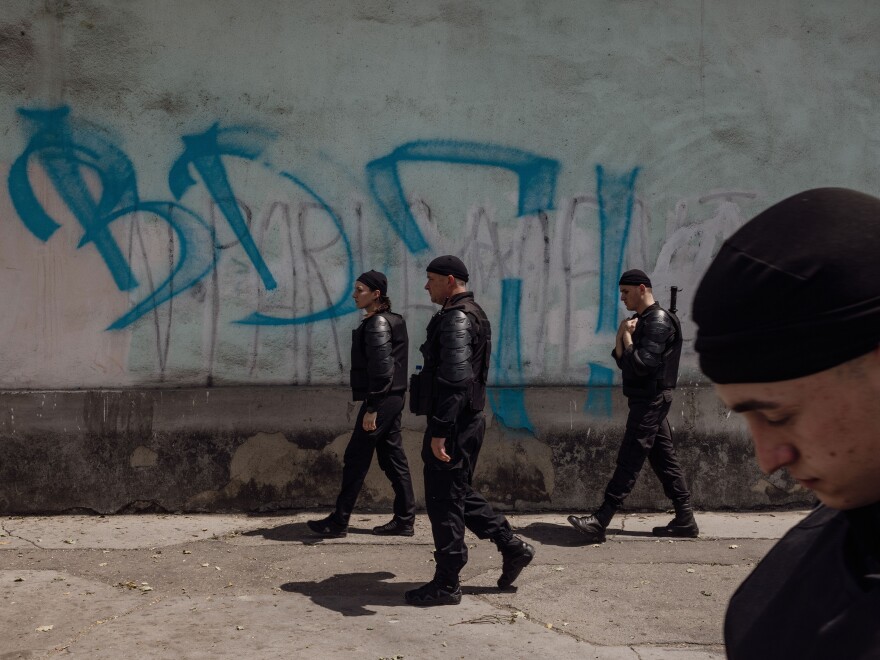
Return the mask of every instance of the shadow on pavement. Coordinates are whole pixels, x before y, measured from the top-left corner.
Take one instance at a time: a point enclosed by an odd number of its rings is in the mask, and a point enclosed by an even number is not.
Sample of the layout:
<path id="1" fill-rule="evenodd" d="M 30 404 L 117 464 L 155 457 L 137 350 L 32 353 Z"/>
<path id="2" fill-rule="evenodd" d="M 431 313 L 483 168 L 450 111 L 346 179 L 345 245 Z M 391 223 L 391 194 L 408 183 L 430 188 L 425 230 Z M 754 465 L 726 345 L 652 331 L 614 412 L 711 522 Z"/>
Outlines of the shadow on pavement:
<path id="1" fill-rule="evenodd" d="M 395 577 L 395 574 L 388 572 L 373 572 L 369 573 L 358 573 L 338 574 L 318 582 L 290 582 L 281 585 L 282 591 L 301 594 L 307 596 L 317 605 L 340 613 L 345 616 L 370 616 L 378 613 L 368 607 L 391 606 L 406 606 L 404 599 L 404 592 L 422 585 L 418 583 L 390 583 L 385 581 Z"/>
<path id="2" fill-rule="evenodd" d="M 312 544 L 319 543 L 327 539 L 313 533 L 308 527 L 305 522 L 299 522 L 295 523 L 289 523 L 269 528 L 262 528 L 246 531 L 241 533 L 242 536 L 260 536 L 268 540 L 292 542 L 301 542 L 307 544 Z M 349 526 L 347 532 L 350 535 L 361 534 L 372 534 L 372 528 L 357 528 Z"/>
<path id="3" fill-rule="evenodd" d="M 322 538 L 317 536 L 303 523 L 289 523 L 270 528 L 261 528 L 242 532 L 241 536 L 261 536 L 267 540 L 284 541 L 297 541 L 309 543 L 320 541 Z"/>
<path id="4" fill-rule="evenodd" d="M 557 524 L 542 522 L 536 522 L 523 527 L 519 527 L 513 531 L 516 534 L 534 540 L 544 545 L 553 545 L 567 547 L 581 546 L 587 544 L 581 534 L 567 523 Z"/>
<path id="5" fill-rule="evenodd" d="M 654 536 L 652 532 L 648 531 L 622 530 L 616 529 L 614 530 L 609 530 L 608 536 L 618 536 L 641 537 L 645 537 L 654 539 L 658 539 L 659 537 Z"/>

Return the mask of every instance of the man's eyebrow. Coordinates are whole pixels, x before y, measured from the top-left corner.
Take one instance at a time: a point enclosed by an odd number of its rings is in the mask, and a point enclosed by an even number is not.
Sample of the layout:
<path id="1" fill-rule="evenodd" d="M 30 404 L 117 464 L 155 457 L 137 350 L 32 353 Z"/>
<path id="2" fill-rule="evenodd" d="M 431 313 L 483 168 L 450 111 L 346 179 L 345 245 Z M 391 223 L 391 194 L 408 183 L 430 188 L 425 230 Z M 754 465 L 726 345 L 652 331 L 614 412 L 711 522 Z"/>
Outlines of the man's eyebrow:
<path id="1" fill-rule="evenodd" d="M 733 412 L 741 413 L 758 410 L 773 409 L 779 408 L 780 404 L 776 402 L 753 399 L 740 402 L 730 407 Z"/>

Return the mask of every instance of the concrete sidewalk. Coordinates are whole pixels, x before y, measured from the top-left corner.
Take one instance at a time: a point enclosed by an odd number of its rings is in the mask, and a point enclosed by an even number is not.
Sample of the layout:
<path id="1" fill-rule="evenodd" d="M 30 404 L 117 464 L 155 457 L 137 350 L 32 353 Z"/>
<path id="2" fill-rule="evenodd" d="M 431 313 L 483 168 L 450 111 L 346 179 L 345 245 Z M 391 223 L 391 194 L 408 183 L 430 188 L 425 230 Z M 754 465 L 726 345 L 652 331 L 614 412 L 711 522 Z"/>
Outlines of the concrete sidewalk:
<path id="1" fill-rule="evenodd" d="M 432 543 L 427 517 L 419 515 L 414 538 L 385 538 L 372 535 L 369 528 L 389 520 L 389 514 L 355 514 L 347 538 L 321 541 L 311 535 L 304 522 L 324 514 L 307 511 L 274 515 L 167 515 L 16 517 L 0 518 L 0 660 L 73 654 L 83 658 L 469 658 L 473 657 L 638 659 L 677 658 L 696 660 L 723 658 L 722 621 L 729 595 L 778 538 L 805 515 L 803 511 L 698 514 L 702 537 L 692 540 L 656 540 L 649 529 L 670 519 L 668 514 L 628 514 L 615 517 L 607 543 L 585 546 L 561 514 L 509 515 L 516 532 L 536 545 L 536 560 L 521 574 L 516 592 L 499 592 L 495 585 L 501 561 L 493 544 L 468 536 L 471 558 L 462 575 L 465 597 L 459 606 L 418 609 L 403 604 L 403 592 L 432 578 Z"/>

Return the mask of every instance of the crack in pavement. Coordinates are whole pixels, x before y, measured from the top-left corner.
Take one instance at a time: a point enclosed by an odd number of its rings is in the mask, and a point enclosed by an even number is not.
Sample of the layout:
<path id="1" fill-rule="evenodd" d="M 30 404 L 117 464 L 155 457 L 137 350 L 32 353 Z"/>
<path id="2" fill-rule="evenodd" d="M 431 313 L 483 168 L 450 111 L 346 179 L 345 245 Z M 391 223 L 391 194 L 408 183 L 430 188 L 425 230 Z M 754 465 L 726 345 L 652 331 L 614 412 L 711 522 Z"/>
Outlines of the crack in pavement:
<path id="1" fill-rule="evenodd" d="M 36 548 L 42 550 L 48 549 L 39 545 L 35 542 L 21 536 L 16 535 L 6 528 L 6 523 L 0 520 L 0 527 L 7 536 L 21 540 L 32 545 Z"/>
<path id="2" fill-rule="evenodd" d="M 560 628 L 549 623 L 540 620 L 534 617 L 527 612 L 521 609 L 508 604 L 496 604 L 491 602 L 485 595 L 479 594 L 471 595 L 494 608 L 508 611 L 512 623 L 516 618 L 523 618 L 528 622 L 539 625 L 542 627 L 562 635 L 570 637 L 578 641 L 599 647 L 600 645 L 581 637 L 574 633 Z M 517 615 L 522 613 L 521 617 Z M 461 622 L 465 624 L 470 622 Z"/>
<path id="3" fill-rule="evenodd" d="M 79 641 L 95 628 L 126 617 L 142 609 L 155 605 L 165 599 L 165 596 L 160 596 L 148 602 L 139 604 L 124 612 L 112 616 L 108 618 L 99 620 L 92 623 L 85 628 L 75 633 L 73 637 L 63 645 L 55 647 L 50 654 L 59 654 L 68 650 L 68 648 Z"/>

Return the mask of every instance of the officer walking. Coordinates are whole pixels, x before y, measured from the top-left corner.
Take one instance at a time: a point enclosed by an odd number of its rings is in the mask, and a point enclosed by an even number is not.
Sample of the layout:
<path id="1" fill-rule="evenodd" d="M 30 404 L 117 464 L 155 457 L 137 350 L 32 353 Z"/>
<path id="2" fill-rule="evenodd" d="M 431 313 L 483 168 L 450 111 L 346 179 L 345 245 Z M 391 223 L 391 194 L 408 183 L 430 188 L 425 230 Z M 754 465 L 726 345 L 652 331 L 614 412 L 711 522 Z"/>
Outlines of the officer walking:
<path id="1" fill-rule="evenodd" d="M 682 341 L 680 325 L 675 315 L 664 309 L 654 300 L 651 281 L 642 270 L 628 270 L 619 280 L 621 299 L 627 310 L 636 312 L 634 316 L 621 322 L 617 334 L 613 356 L 622 373 L 623 394 L 627 397 L 629 410 L 624 437 L 618 453 L 616 469 L 606 489 L 603 504 L 594 514 L 585 516 L 570 515 L 567 520 L 592 543 L 605 542 L 606 529 L 615 513 L 632 490 L 646 458 L 661 482 L 666 496 L 673 501 L 676 516 L 665 526 L 653 528 L 653 535 L 664 537 L 697 537 L 699 532 L 690 501 L 690 494 L 674 451 L 671 430 L 667 417 L 677 380 Z"/>
<path id="2" fill-rule="evenodd" d="M 308 527 L 317 535 L 327 537 L 344 537 L 347 533 L 348 522 L 369 469 L 374 450 L 378 456 L 379 465 L 389 479 L 394 493 L 394 515 L 391 521 L 373 529 L 373 534 L 410 536 L 414 535 L 415 504 L 410 473 L 400 432 L 407 378 L 408 340 L 406 325 L 402 316 L 391 312 L 391 302 L 387 295 L 387 278 L 383 273 L 373 270 L 359 275 L 352 295 L 357 307 L 366 313 L 362 321 L 352 334 L 351 367 L 350 382 L 354 401 L 363 401 L 358 413 L 352 435 L 345 451 L 341 490 L 337 499 L 335 511 L 325 518 L 307 522 Z"/>
<path id="3" fill-rule="evenodd" d="M 463 262 L 454 255 L 436 257 L 428 266 L 426 288 L 432 302 L 443 306 L 429 321 L 426 342 L 420 347 L 424 360 L 424 369 L 411 380 L 410 399 L 413 412 L 428 416 L 422 451 L 426 505 L 435 544 L 435 576 L 429 583 L 405 593 L 406 603 L 418 606 L 451 605 L 461 602 L 459 574 L 469 558 L 464 537 L 465 526 L 482 539 L 492 539 L 502 556 L 502 573 L 497 582 L 500 589 L 508 588 L 534 557 L 534 547 L 513 535 L 505 517 L 495 511 L 482 495 L 473 489 L 472 481 L 485 430 L 484 406 L 491 347 L 491 327 L 486 315 L 465 286 L 470 276 Z"/>

